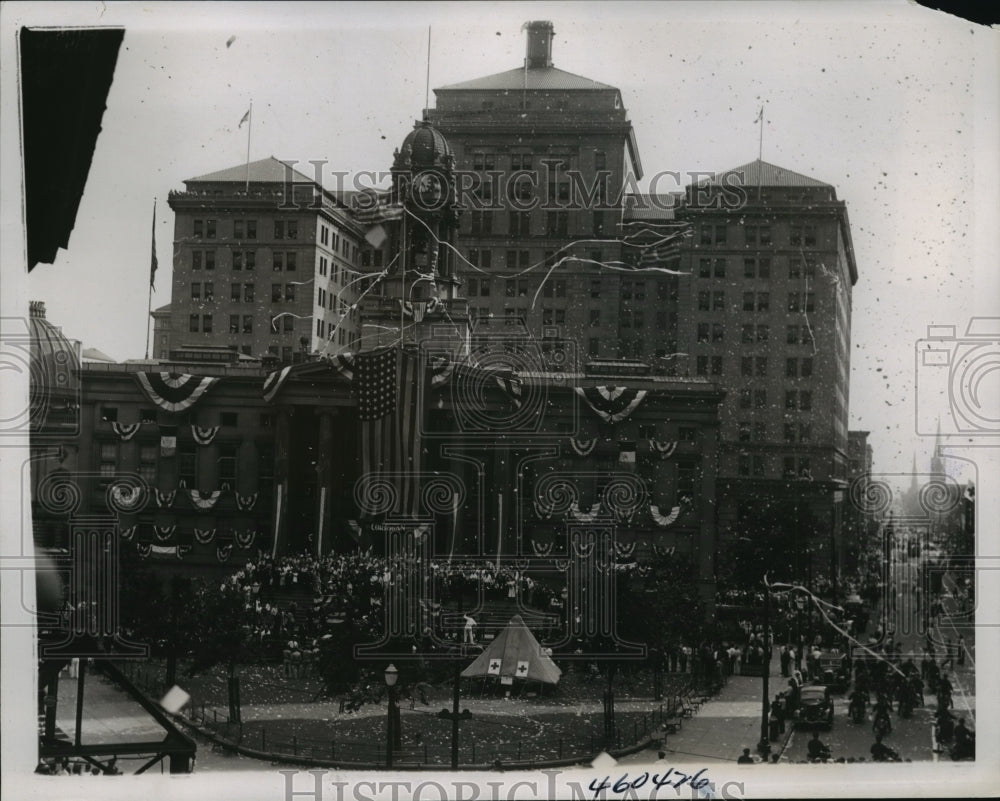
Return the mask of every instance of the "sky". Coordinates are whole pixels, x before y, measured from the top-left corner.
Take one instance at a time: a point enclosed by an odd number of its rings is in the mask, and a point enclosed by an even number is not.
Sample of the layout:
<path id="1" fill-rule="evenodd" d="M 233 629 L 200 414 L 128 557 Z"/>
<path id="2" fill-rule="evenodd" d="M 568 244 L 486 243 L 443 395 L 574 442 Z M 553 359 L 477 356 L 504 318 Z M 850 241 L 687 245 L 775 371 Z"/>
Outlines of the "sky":
<path id="1" fill-rule="evenodd" d="M 832 184 L 848 208 L 860 278 L 853 290 L 850 429 L 870 430 L 877 472 L 909 472 L 914 454 L 925 469 L 934 437 L 915 435 L 915 411 L 954 432 L 942 371 L 916 370 L 915 346 L 930 324 L 955 325 L 960 345 L 970 316 L 1000 316 L 996 188 L 997 36 L 982 26 L 902 2 L 832 3 L 618 3 L 206 4 L 2 4 L 5 40 L 16 24 L 124 25 L 126 30 L 89 178 L 68 249 L 16 285 L 20 301 L 45 300 L 49 319 L 65 333 L 120 360 L 144 356 L 153 199 L 159 264 L 152 308 L 169 303 L 173 219 L 166 196 L 189 178 L 246 162 L 247 126 L 237 126 L 253 101 L 249 157 L 298 161 L 308 174 L 311 160 L 324 160 L 328 171 L 384 170 L 425 104 L 429 28 L 431 88 L 522 66 L 525 20 L 552 20 L 554 66 L 618 87 L 633 124 L 646 179 L 662 171 L 720 171 L 754 160 L 758 154 L 757 112 L 764 104 L 763 159 Z M 1000 407 L 1000 371 L 993 369 L 982 386 Z M 949 466 L 964 478 L 975 477 L 970 464 L 952 459 Z M 959 447 L 977 443 L 962 435 L 945 441 Z"/>

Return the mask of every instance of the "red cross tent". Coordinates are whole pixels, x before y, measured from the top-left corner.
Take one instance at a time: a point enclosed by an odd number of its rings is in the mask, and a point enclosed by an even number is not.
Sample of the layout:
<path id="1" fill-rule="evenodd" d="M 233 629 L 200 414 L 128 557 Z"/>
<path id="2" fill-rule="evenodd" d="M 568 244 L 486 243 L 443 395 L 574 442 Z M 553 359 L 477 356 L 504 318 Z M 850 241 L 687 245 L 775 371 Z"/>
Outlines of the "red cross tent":
<path id="1" fill-rule="evenodd" d="M 461 674 L 464 678 L 488 678 L 494 676 L 502 679 L 506 677 L 550 684 L 557 684 L 562 672 L 544 651 L 520 616 L 516 615 L 488 646 Z"/>

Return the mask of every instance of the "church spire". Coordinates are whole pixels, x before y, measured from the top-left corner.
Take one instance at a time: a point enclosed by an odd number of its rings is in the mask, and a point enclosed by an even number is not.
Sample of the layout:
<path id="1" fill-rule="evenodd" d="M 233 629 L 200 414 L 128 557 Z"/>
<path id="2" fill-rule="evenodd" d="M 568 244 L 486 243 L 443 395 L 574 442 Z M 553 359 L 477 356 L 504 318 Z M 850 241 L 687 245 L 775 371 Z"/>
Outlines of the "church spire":
<path id="1" fill-rule="evenodd" d="M 942 474 L 946 473 L 945 466 L 945 458 L 942 450 L 940 417 L 938 418 L 937 431 L 935 438 L 935 444 L 930 465 L 930 472 L 933 474 Z"/>

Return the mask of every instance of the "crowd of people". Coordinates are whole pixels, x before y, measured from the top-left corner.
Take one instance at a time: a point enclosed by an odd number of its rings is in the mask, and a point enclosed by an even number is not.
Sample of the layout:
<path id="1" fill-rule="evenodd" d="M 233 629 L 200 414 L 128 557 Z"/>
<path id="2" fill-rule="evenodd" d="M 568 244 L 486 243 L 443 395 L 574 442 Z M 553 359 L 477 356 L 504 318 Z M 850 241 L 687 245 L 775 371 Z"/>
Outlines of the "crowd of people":
<path id="1" fill-rule="evenodd" d="M 67 757 L 56 759 L 42 759 L 36 768 L 35 773 L 43 775 L 76 776 L 97 775 L 122 775 L 121 771 L 117 766 L 117 759 L 113 757 L 103 769 L 82 759 L 71 759 Z"/>

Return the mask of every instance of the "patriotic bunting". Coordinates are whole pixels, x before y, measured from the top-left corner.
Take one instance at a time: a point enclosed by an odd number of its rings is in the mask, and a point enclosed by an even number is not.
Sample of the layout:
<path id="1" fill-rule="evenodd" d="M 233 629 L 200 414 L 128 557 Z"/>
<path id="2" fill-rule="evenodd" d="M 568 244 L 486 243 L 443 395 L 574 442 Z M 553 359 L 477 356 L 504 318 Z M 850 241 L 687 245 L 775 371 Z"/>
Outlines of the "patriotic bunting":
<path id="1" fill-rule="evenodd" d="M 439 355 L 430 357 L 431 386 L 436 389 L 445 385 L 451 378 L 455 370 L 456 364 L 448 355 Z"/>
<path id="2" fill-rule="evenodd" d="M 597 444 L 598 438 L 596 437 L 586 440 L 573 437 L 568 437 L 570 444 L 573 451 L 577 456 L 586 457 L 593 451 Z"/>
<path id="3" fill-rule="evenodd" d="M 138 556 L 143 559 L 148 558 L 150 554 L 153 546 L 149 543 L 144 543 L 136 542 L 136 548 Z"/>
<path id="4" fill-rule="evenodd" d="M 157 506 L 161 508 L 168 508 L 172 506 L 176 495 L 176 490 L 169 492 L 163 492 L 157 489 L 155 491 L 155 495 Z"/>
<path id="5" fill-rule="evenodd" d="M 170 412 L 181 412 L 191 407 L 213 386 L 221 379 L 214 377 L 199 377 L 191 375 L 166 372 L 137 372 L 136 378 L 140 386 L 151 401 L 159 407 Z"/>
<path id="6" fill-rule="evenodd" d="M 123 540 L 127 541 L 131 541 L 135 533 L 137 526 L 133 524 L 131 527 L 125 528 L 120 529 L 120 535 Z"/>
<path id="7" fill-rule="evenodd" d="M 154 533 L 158 541 L 164 542 L 170 539 L 176 529 L 176 525 L 164 526 L 160 526 L 154 525 Z"/>
<path id="8" fill-rule="evenodd" d="M 238 511 L 252 511 L 258 499 L 258 491 L 245 496 L 238 493 L 235 494 Z"/>
<path id="9" fill-rule="evenodd" d="M 202 529 L 194 528 L 194 535 L 197 542 L 205 545 L 210 544 L 215 537 L 216 529 Z"/>
<path id="10" fill-rule="evenodd" d="M 266 402 L 270 403 L 284 384 L 288 377 L 293 365 L 288 365 L 279 371 L 275 371 L 268 375 L 263 384 L 263 397 Z"/>
<path id="11" fill-rule="evenodd" d="M 547 543 L 540 543 L 532 539 L 532 546 L 536 556 L 541 557 L 547 557 L 552 551 L 555 544 L 551 542 Z"/>
<path id="12" fill-rule="evenodd" d="M 576 387 L 575 391 L 600 418 L 606 422 L 617 423 L 627 419 L 647 395 L 647 390 L 636 390 L 623 387 L 615 387 L 599 386 L 588 388 Z"/>
<path id="13" fill-rule="evenodd" d="M 221 426 L 205 426 L 191 425 L 192 435 L 197 445 L 206 446 L 212 443 Z"/>
<path id="14" fill-rule="evenodd" d="M 654 438 L 649 438 L 650 450 L 659 454 L 661 459 L 667 459 L 673 453 L 677 446 L 678 442 L 676 441 L 658 441 Z"/>
<path id="15" fill-rule="evenodd" d="M 236 542 L 241 549 L 247 549 L 251 547 L 257 534 L 256 530 L 249 530 L 244 533 L 241 533 L 234 530 L 233 535 Z"/>
<path id="16" fill-rule="evenodd" d="M 216 554 L 218 562 L 225 562 L 229 559 L 233 547 L 231 543 L 227 545 L 221 545 L 217 546 Z"/>
<path id="17" fill-rule="evenodd" d="M 576 520 L 582 522 L 591 522 L 597 518 L 601 509 L 601 505 L 600 500 L 591 506 L 590 511 L 585 513 L 580 511 L 577 501 L 575 499 L 570 505 L 569 511 L 572 517 Z"/>
<path id="18" fill-rule="evenodd" d="M 128 512 L 136 511 L 144 499 L 144 491 L 143 487 L 124 484 L 117 484 L 111 487 L 111 493 L 114 505 L 118 510 Z"/>
<path id="19" fill-rule="evenodd" d="M 678 505 L 673 507 L 668 515 L 660 515 L 659 506 L 650 504 L 650 513 L 655 523 L 661 527 L 665 527 L 674 523 L 677 519 L 682 508 Z"/>
<path id="20" fill-rule="evenodd" d="M 614 543 L 614 551 L 616 558 L 623 559 L 627 559 L 632 556 L 636 548 L 635 540 L 631 543 L 625 543 L 615 540 Z"/>
<path id="21" fill-rule="evenodd" d="M 137 433 L 142 423 L 137 422 L 132 424 L 125 424 L 116 422 L 112 422 L 111 425 L 114 432 L 119 436 L 122 441 L 128 441 Z"/>
<path id="22" fill-rule="evenodd" d="M 189 489 L 188 493 L 192 503 L 195 507 L 201 510 L 209 510 L 213 508 L 221 494 L 219 490 L 203 495 L 198 489 Z"/>
<path id="23" fill-rule="evenodd" d="M 347 381 L 353 381 L 354 375 L 354 361 L 355 357 L 350 353 L 337 354 L 329 358 L 330 363 Z"/>

